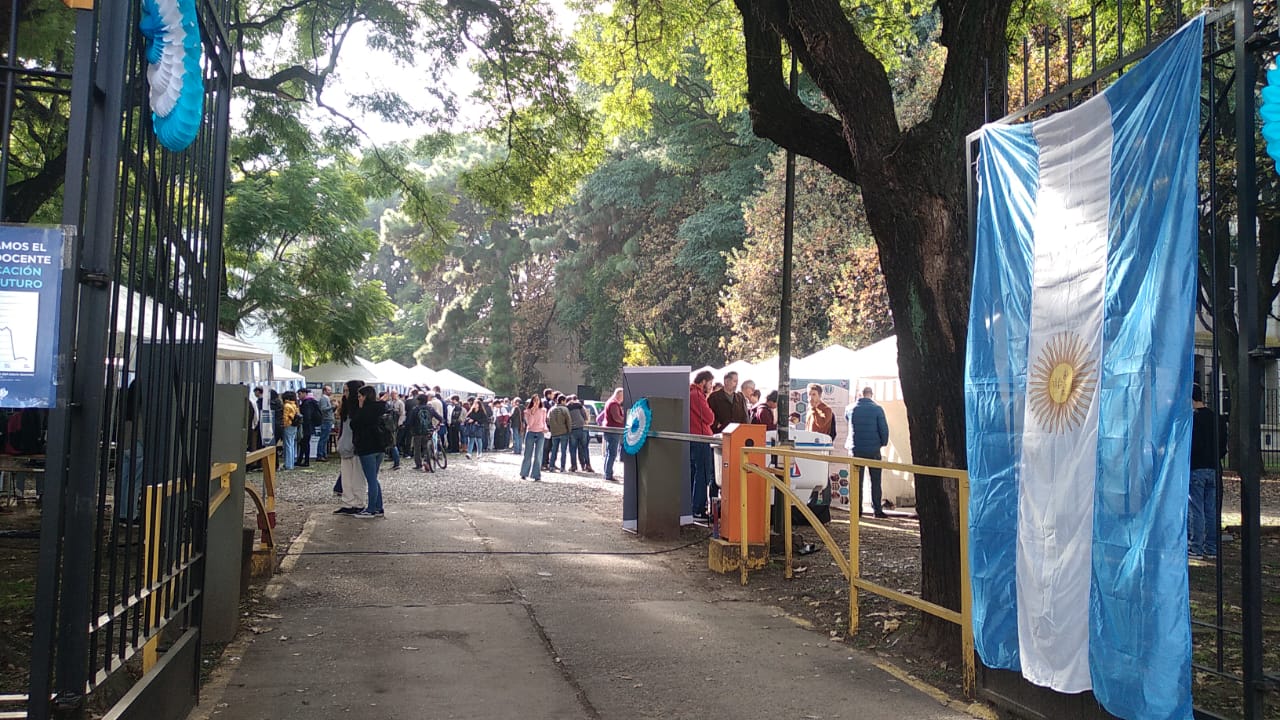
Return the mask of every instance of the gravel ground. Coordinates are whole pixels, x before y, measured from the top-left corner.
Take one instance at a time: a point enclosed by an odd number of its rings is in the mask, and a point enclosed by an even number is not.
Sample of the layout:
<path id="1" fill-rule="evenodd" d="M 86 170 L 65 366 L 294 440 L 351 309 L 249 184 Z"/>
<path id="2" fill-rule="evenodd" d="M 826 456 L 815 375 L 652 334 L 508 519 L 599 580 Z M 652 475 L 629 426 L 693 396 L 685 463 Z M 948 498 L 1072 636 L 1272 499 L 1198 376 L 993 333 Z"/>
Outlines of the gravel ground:
<path id="1" fill-rule="evenodd" d="M 603 467 L 602 448 L 593 442 L 591 449 L 595 473 L 543 473 L 541 481 L 521 480 L 519 474 L 520 457 L 508 451 L 490 452 L 470 461 L 461 454 L 450 454 L 448 468 L 431 474 L 413 470 L 412 460 L 406 460 L 399 471 L 392 471 L 390 461 L 384 462 L 379 473 L 386 505 L 427 503 L 441 505 L 481 502 L 586 505 L 607 517 L 621 518 L 622 484 L 604 481 L 601 471 Z M 340 505 L 331 490 L 340 468 L 336 458 L 328 462 L 312 462 L 310 467 L 277 472 L 277 545 L 281 556 L 290 542 L 297 536 L 311 513 L 335 509 Z M 253 526 L 255 512 L 251 503 L 246 506 L 247 526 Z M 261 474 L 253 471 L 247 481 L 260 488 Z M 615 467 L 621 477 L 621 463 Z"/>

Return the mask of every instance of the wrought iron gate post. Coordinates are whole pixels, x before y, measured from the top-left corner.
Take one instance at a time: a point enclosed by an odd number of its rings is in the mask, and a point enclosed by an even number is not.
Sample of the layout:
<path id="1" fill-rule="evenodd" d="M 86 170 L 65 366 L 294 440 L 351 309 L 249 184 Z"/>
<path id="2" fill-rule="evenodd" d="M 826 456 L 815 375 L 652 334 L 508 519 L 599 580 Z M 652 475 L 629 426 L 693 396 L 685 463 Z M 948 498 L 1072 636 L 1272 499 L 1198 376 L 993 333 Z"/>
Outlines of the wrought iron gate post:
<path id="1" fill-rule="evenodd" d="M 1257 67 L 1247 45 L 1255 27 L 1252 0 L 1235 0 L 1234 44 L 1236 74 L 1237 208 L 1237 234 L 1239 346 L 1241 386 L 1247 388 L 1263 388 L 1263 366 L 1267 359 L 1258 325 L 1258 272 L 1256 220 L 1257 201 L 1255 129 L 1255 102 Z M 1260 429 L 1262 409 L 1262 393 L 1242 392 L 1236 403 L 1241 431 L 1240 491 L 1241 495 L 1241 586 L 1242 595 L 1243 707 L 1245 720 L 1262 719 L 1266 689 L 1263 675 L 1260 518 L 1260 480 L 1261 472 Z"/>
<path id="2" fill-rule="evenodd" d="M 67 168 L 62 216 L 63 225 L 76 228 L 74 238 L 63 248 L 68 257 L 62 270 L 64 294 L 59 312 L 59 352 L 56 371 L 57 392 L 48 427 L 48 443 L 54 447 L 66 447 L 70 429 L 70 360 L 73 356 L 77 309 L 74 291 L 78 264 L 85 185 L 83 178 L 87 162 L 89 119 L 95 103 L 92 72 L 96 45 L 96 19 L 92 11 L 77 10 L 75 53 L 72 76 L 71 105 L 68 133 Z M 41 547 L 38 564 L 29 691 L 28 716 L 34 720 L 42 720 L 49 716 L 57 629 L 60 558 L 66 464 L 53 454 L 46 466 L 46 489 L 41 518 Z"/>

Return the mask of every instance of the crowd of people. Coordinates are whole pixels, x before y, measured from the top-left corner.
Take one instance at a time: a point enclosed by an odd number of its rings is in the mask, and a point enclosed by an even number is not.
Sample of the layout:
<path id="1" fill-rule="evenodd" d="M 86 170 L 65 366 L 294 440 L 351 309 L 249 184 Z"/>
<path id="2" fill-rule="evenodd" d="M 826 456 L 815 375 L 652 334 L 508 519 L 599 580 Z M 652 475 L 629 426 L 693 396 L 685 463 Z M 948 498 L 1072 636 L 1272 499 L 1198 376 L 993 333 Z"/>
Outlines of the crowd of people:
<path id="1" fill-rule="evenodd" d="M 379 470 L 387 458 L 393 471 L 400 471 L 402 456 L 412 457 L 416 471 L 436 472 L 437 458 L 452 452 L 473 460 L 488 452 L 509 452 L 521 456 L 520 479 L 540 480 L 543 472 L 593 473 L 587 425 L 594 424 L 621 431 L 625 426 L 622 388 L 616 388 L 598 412 L 579 397 L 549 388 L 527 399 L 445 396 L 440 388 L 413 388 L 404 399 L 395 389 L 381 393 L 361 380 L 350 380 L 337 398 L 328 384 L 315 394 L 308 388 L 284 392 L 255 388 L 249 450 L 261 448 L 264 436 L 277 447 L 284 469 L 310 466 L 313 460 L 327 463 L 330 443 L 335 443 L 341 467 L 334 489 L 342 504 L 335 513 L 370 518 L 384 516 Z M 1225 453 L 1225 422 L 1205 406 L 1200 386 L 1193 387 L 1193 422 L 1188 536 L 1190 558 L 1216 557 L 1218 533 L 1212 531 L 1217 508 L 1217 467 Z M 739 384 L 738 374 L 731 371 L 718 383 L 710 371 L 700 371 L 689 385 L 690 434 L 712 437 L 734 423 L 763 425 L 767 431 L 777 430 L 778 391 L 763 394 L 750 379 Z M 879 460 L 890 436 L 885 415 L 868 386 L 843 414 L 849 430 L 844 447 L 855 457 Z M 713 450 L 709 443 L 690 443 L 690 476 L 694 520 L 709 521 L 709 507 L 719 495 Z M 803 429 L 837 438 L 836 413 L 822 399 L 822 386 L 810 383 Z M 621 432 L 604 432 L 603 479 L 616 483 L 615 466 L 620 453 Z M 866 468 L 874 516 L 884 518 L 880 468 Z M 29 413 L 11 414 L 5 448 L 12 453 L 22 435 Z M 116 511 L 126 522 L 135 511 L 129 503 L 120 503 Z M 787 425 L 799 430 L 801 415 L 791 412 Z M 262 424 L 271 423 L 271 433 L 263 432 Z"/>
<path id="2" fill-rule="evenodd" d="M 690 434 L 708 436 L 720 434 L 730 424 L 761 424 L 769 431 L 777 430 L 778 391 L 772 391 L 763 397 L 752 380 L 739 383 L 738 373 L 731 371 L 725 374 L 722 382 L 715 382 L 711 371 L 705 370 L 695 375 L 689 389 Z M 881 459 L 881 450 L 890 442 L 884 410 L 874 402 L 872 388 L 863 389 L 860 400 L 846 409 L 844 418 L 850 429 L 845 447 L 856 457 Z M 694 520 L 709 521 L 709 507 L 720 494 L 716 479 L 714 454 L 710 443 L 693 442 L 690 446 L 690 476 Z M 822 385 L 811 384 L 807 387 L 808 406 L 803 429 L 837 438 L 837 424 L 835 413 L 822 399 Z M 871 489 L 873 514 L 884 518 L 881 494 L 881 469 L 867 468 Z M 790 413 L 788 427 L 799 430 L 800 414 Z"/>
<path id="3" fill-rule="evenodd" d="M 254 389 L 249 449 L 256 450 L 266 444 L 275 446 L 283 469 L 311 466 L 312 461 L 327 462 L 334 443 L 341 465 L 334 491 L 343 503 L 335 512 L 360 517 L 382 517 L 384 510 L 378 473 L 384 461 L 390 460 L 390 471 L 399 471 L 405 455 L 413 459 L 416 471 L 436 472 L 437 457 L 458 453 L 470 461 L 490 452 L 509 452 L 523 456 L 521 479 L 540 480 L 542 471 L 594 474 L 586 425 L 599 422 L 617 428 L 623 427 L 622 390 L 618 388 L 599 414 L 580 398 L 549 389 L 528 399 L 447 396 L 438 388 L 415 387 L 404 397 L 395 389 L 381 393 L 359 380 L 351 380 L 337 397 L 328 384 L 314 394 L 309 388 L 280 392 L 262 387 Z M 616 481 L 613 470 L 620 448 L 617 434 L 605 436 L 606 450 L 605 480 Z"/>

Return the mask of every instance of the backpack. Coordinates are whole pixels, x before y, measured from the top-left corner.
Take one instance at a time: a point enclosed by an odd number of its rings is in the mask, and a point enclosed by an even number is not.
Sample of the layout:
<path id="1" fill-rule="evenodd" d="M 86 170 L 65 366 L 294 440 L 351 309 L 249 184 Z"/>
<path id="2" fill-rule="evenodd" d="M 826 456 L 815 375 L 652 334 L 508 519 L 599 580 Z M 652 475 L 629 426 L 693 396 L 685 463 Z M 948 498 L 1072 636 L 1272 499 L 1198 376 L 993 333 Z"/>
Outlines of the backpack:
<path id="1" fill-rule="evenodd" d="M 414 434 L 419 436 L 424 435 L 430 435 L 432 431 L 432 419 L 436 414 L 430 405 L 424 403 L 415 409 L 414 418 Z"/>
<path id="2" fill-rule="evenodd" d="M 384 448 L 390 448 L 396 445 L 396 432 L 398 425 L 398 415 L 394 409 L 387 409 L 380 417 L 377 426 L 379 437 L 379 441 Z"/>

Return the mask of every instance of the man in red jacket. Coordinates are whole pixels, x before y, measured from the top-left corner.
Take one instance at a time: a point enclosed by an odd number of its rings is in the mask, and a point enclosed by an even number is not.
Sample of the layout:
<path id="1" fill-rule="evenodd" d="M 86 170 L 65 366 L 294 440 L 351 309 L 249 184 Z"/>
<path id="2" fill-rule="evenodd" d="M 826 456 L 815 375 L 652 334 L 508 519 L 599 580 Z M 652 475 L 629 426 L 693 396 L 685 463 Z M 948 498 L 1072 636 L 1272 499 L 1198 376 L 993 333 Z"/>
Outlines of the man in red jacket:
<path id="1" fill-rule="evenodd" d="M 692 442 L 690 446 L 691 478 L 692 488 L 692 507 L 694 520 L 708 521 L 707 495 L 712 476 L 712 456 L 711 447 L 708 443 Z M 710 391 L 713 380 L 712 372 L 704 370 L 696 375 L 690 387 L 690 434 L 711 436 L 714 415 L 707 401 L 707 395 Z"/>
<path id="2" fill-rule="evenodd" d="M 625 414 L 623 408 L 623 402 L 624 392 L 623 388 L 616 388 L 609 400 L 605 403 L 602 414 L 603 418 L 602 424 L 606 427 L 621 429 L 625 428 Z M 606 447 L 604 465 L 604 477 L 606 481 L 615 482 L 614 465 L 619 453 L 621 435 L 616 433 L 604 433 L 604 439 Z"/>

